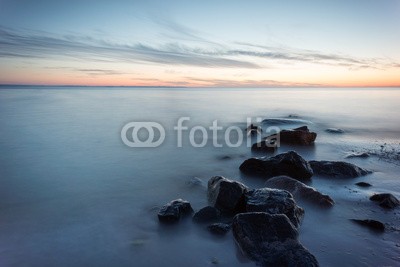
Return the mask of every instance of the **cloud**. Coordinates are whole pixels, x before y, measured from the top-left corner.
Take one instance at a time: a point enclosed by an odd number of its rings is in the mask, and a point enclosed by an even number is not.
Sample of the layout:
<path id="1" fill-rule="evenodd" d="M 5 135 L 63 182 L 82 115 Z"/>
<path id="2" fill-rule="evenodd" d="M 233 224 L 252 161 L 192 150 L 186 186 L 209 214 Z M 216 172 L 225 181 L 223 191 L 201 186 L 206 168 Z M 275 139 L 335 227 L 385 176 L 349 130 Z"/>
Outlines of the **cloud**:
<path id="1" fill-rule="evenodd" d="M 323 86 L 325 85 L 314 83 L 304 83 L 292 82 L 273 80 L 254 80 L 250 79 L 237 81 L 233 80 L 225 79 L 208 79 L 192 77 L 185 77 L 187 81 L 193 84 L 197 84 L 198 86 L 209 87 L 223 87 L 252 88 L 281 87 L 314 87 Z"/>
<path id="2" fill-rule="evenodd" d="M 129 62 L 152 63 L 171 65 L 183 65 L 213 68 L 217 67 L 232 68 L 260 68 L 257 64 L 247 61 L 217 56 L 205 53 L 198 53 L 194 50 L 183 49 L 179 46 L 168 45 L 161 47 L 154 47 L 140 43 L 136 43 L 132 45 L 113 44 L 87 37 L 64 37 L 48 36 L 37 34 L 29 34 L 13 31 L 0 27 L 0 57 L 35 58 L 55 58 L 66 57 L 78 60 L 107 61 L 114 62 Z"/>
<path id="3" fill-rule="evenodd" d="M 171 30 L 202 45 L 203 46 L 186 45 L 182 42 L 171 42 L 158 45 L 149 45 L 138 42 L 131 44 L 116 44 L 86 36 L 60 36 L 52 35 L 41 32 L 21 32 L 0 26 L 0 57 L 17 58 L 35 58 L 63 60 L 67 58 L 79 61 L 104 62 L 121 62 L 147 64 L 158 64 L 170 66 L 192 66 L 210 68 L 239 68 L 246 69 L 269 68 L 273 67 L 273 63 L 292 65 L 298 63 L 305 63 L 334 66 L 356 71 L 368 68 L 382 69 L 395 68 L 400 68 L 400 64 L 387 59 L 371 58 L 359 58 L 343 55 L 294 48 L 265 46 L 240 42 L 234 43 L 230 47 L 219 45 L 199 36 L 195 31 L 171 21 L 161 19 L 159 23 Z M 95 75 L 114 75 L 119 73 L 105 70 L 87 71 L 77 70 Z"/>

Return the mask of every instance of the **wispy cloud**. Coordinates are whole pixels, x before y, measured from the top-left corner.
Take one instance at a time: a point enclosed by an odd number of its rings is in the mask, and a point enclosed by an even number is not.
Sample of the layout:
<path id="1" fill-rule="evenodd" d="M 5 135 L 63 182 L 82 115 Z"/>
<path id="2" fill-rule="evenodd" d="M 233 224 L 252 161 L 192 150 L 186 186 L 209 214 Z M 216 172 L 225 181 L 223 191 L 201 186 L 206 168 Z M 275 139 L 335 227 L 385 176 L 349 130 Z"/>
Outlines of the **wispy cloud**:
<path id="1" fill-rule="evenodd" d="M 233 43 L 231 48 L 214 43 L 196 35 L 194 31 L 178 24 L 162 20 L 162 24 L 194 41 L 207 43 L 207 46 L 190 46 L 177 42 L 167 43 L 159 45 L 149 45 L 141 43 L 127 44 L 117 44 L 99 40 L 89 36 L 58 36 L 36 32 L 23 32 L 0 27 L 0 57 L 59 59 L 68 58 L 81 61 L 124 62 L 131 62 L 145 64 L 179 65 L 212 68 L 245 68 L 249 69 L 262 68 L 270 68 L 273 63 L 285 64 L 306 63 L 335 66 L 355 70 L 370 68 L 381 69 L 400 68 L 400 64 L 386 59 L 370 58 L 359 58 L 343 55 L 291 48 L 273 47 L 243 43 Z M 89 73 L 93 75 L 112 75 L 119 74 L 111 70 L 85 70 L 81 69 L 77 71 Z"/>
<path id="2" fill-rule="evenodd" d="M 183 49 L 178 46 L 169 45 L 157 47 L 154 47 L 140 43 L 131 45 L 113 44 L 85 37 L 70 37 L 66 38 L 51 36 L 47 36 L 36 34 L 28 34 L 9 30 L 0 27 L 0 57 L 37 58 L 54 58 L 67 57 L 82 60 L 126 62 L 155 63 L 169 65 L 184 65 L 214 68 L 214 67 L 237 68 L 260 68 L 257 64 L 248 61 L 217 56 L 205 53 L 199 53 L 194 50 Z"/>

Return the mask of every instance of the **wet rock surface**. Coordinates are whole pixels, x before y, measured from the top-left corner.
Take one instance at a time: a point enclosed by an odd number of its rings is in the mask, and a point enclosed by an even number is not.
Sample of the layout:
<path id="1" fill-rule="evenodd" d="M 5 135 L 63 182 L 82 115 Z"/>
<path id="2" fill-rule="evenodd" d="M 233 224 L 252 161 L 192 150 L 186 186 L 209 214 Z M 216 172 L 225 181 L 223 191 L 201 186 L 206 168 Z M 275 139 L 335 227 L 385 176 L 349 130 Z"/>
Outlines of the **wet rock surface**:
<path id="1" fill-rule="evenodd" d="M 232 226 L 233 235 L 241 251 L 251 259 L 262 266 L 319 266 L 315 257 L 304 247 L 298 241 L 298 232 L 290 222 L 286 215 L 280 214 L 279 215 L 262 212 L 249 213 L 239 214 L 235 216 Z"/>
<path id="2" fill-rule="evenodd" d="M 224 235 L 230 230 L 231 226 L 229 224 L 221 223 L 216 223 L 209 225 L 207 228 L 210 232 L 216 235 Z"/>
<path id="3" fill-rule="evenodd" d="M 187 215 L 193 212 L 193 210 L 190 203 L 187 201 L 181 199 L 177 199 L 168 203 L 162 207 L 161 208 L 158 213 L 158 218 L 160 222 L 166 223 L 170 223 L 177 222 L 181 217 L 182 216 Z"/>
<path id="4" fill-rule="evenodd" d="M 378 202 L 381 207 L 388 209 L 393 209 L 399 206 L 400 206 L 400 201 L 393 195 L 389 193 L 382 193 L 378 194 L 375 194 L 369 198 L 372 201 Z"/>
<path id="5" fill-rule="evenodd" d="M 298 206 L 292 196 L 288 191 L 277 189 L 265 188 L 249 190 L 245 195 L 246 208 L 246 212 L 266 212 L 270 214 L 285 214 L 293 224 L 296 227 L 298 227 L 304 215 L 304 210 Z"/>
<path id="6" fill-rule="evenodd" d="M 220 211 L 219 210 L 215 208 L 210 206 L 206 206 L 195 213 L 193 217 L 193 221 L 200 223 L 209 222 L 214 221 L 218 219 L 220 215 Z"/>
<path id="7" fill-rule="evenodd" d="M 330 207 L 334 205 L 334 200 L 330 196 L 323 194 L 319 192 L 314 188 L 307 185 L 301 182 L 287 176 L 278 176 L 270 179 L 265 183 L 265 187 L 274 188 L 285 190 L 293 194 L 296 198 L 299 197 L 317 205 L 325 207 Z"/>
<path id="8" fill-rule="evenodd" d="M 236 181 L 233 181 L 221 176 L 213 176 L 208 182 L 208 190 L 207 192 L 208 196 L 208 200 L 211 206 L 215 207 L 223 213 L 228 214 L 234 214 L 240 212 L 244 210 L 244 195 L 248 188 L 243 184 Z"/>
<path id="9" fill-rule="evenodd" d="M 310 132 L 307 126 L 304 126 L 290 130 L 282 130 L 280 133 L 280 142 L 283 143 L 302 145 L 312 145 L 316 139 L 317 135 L 315 132 Z"/>
<path id="10" fill-rule="evenodd" d="M 323 176 L 331 177 L 346 178 L 353 178 L 366 175 L 372 172 L 371 171 L 361 168 L 353 164 L 347 162 L 337 161 L 308 161 L 311 167 L 315 174 Z"/>
<path id="11" fill-rule="evenodd" d="M 251 158 L 244 161 L 240 166 L 241 171 L 247 174 L 261 176 L 266 178 L 270 178 L 276 176 L 285 175 L 300 180 L 306 180 L 310 179 L 314 172 L 308 162 L 304 160 L 301 156 L 294 151 L 290 151 L 271 157 L 267 157 Z"/>

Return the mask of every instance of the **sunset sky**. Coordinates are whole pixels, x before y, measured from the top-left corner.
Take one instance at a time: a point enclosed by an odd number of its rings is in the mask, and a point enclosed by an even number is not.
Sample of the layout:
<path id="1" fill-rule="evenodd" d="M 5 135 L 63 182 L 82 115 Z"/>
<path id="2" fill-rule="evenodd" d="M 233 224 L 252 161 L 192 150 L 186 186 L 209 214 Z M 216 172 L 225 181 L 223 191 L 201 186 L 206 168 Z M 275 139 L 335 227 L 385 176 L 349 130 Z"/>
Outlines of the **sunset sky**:
<path id="1" fill-rule="evenodd" d="M 23 0 L 0 0 L 0 84 L 91 85 L 229 87 L 322 86 L 400 86 L 400 0 L 316 1 L 144 1 Z"/>

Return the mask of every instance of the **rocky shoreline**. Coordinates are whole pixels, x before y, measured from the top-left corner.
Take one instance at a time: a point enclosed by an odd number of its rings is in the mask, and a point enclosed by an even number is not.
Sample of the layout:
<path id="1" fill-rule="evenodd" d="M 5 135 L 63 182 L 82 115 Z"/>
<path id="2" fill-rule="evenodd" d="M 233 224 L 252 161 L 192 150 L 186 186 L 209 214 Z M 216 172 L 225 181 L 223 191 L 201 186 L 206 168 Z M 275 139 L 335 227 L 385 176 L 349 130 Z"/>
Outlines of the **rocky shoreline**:
<path id="1" fill-rule="evenodd" d="M 305 210 L 297 204 L 296 199 L 301 199 L 321 208 L 331 208 L 336 202 L 329 196 L 304 183 L 311 180 L 314 174 L 331 179 L 349 179 L 371 174 L 371 170 L 364 169 L 348 162 L 338 161 L 307 161 L 295 151 L 290 151 L 273 156 L 254 157 L 244 160 L 239 167 L 240 171 L 246 175 L 265 179 L 265 187 L 252 189 L 240 182 L 220 176 L 215 176 L 209 179 L 207 187 L 207 198 L 209 206 L 204 207 L 195 212 L 189 202 L 181 199 L 173 200 L 162 207 L 158 213 L 159 223 L 177 223 L 183 216 L 192 216 L 193 222 L 201 225 L 206 223 L 208 231 L 216 235 L 225 235 L 231 230 L 237 245 L 242 253 L 257 264 L 263 266 L 319 266 L 318 259 L 298 241 L 298 230 L 305 215 Z M 309 146 L 314 144 L 317 134 L 308 130 L 307 125 L 290 130 L 283 130 L 279 134 L 267 137 L 260 143 L 253 144 L 252 150 L 269 152 L 276 151 L 276 144 L 283 143 Z M 386 193 L 372 195 L 369 199 L 387 210 L 398 208 L 400 201 L 392 194 Z M 355 223 L 379 232 L 385 231 L 385 224 L 381 222 L 367 218 L 358 219 L 348 218 Z M 253 134 L 260 134 L 263 130 L 257 126 L 252 125 L 246 130 Z M 367 187 L 372 185 L 359 181 L 358 186 Z"/>

